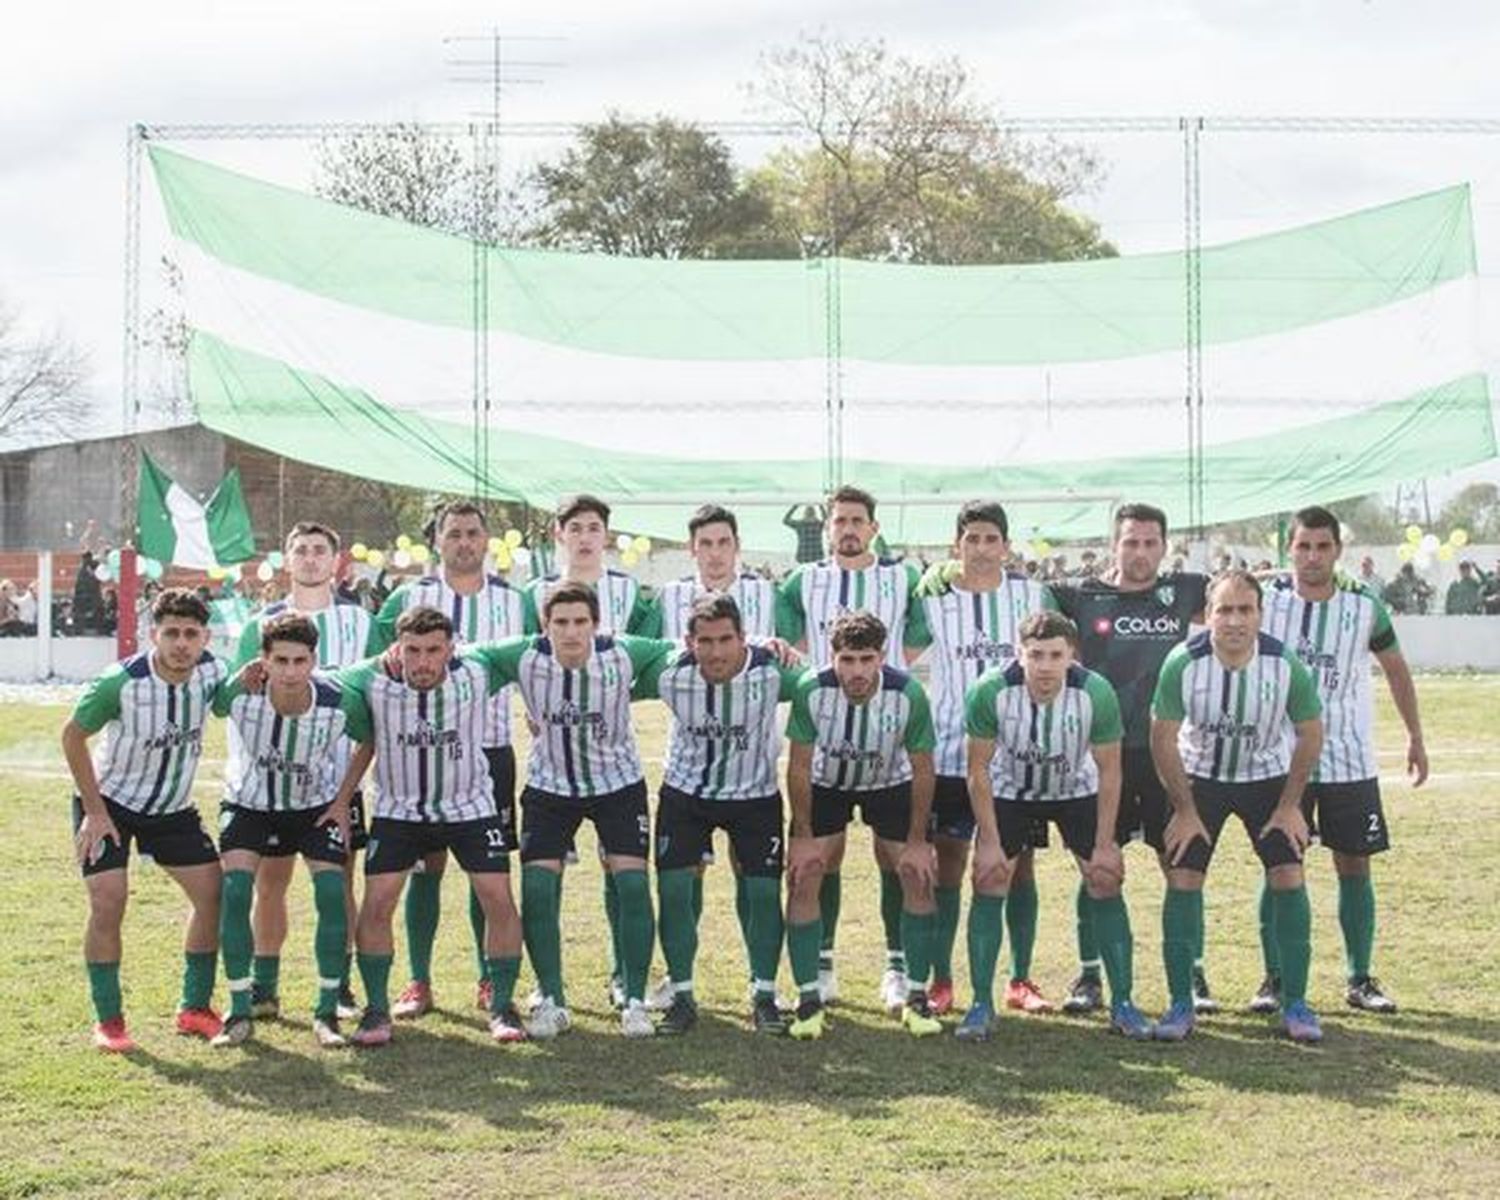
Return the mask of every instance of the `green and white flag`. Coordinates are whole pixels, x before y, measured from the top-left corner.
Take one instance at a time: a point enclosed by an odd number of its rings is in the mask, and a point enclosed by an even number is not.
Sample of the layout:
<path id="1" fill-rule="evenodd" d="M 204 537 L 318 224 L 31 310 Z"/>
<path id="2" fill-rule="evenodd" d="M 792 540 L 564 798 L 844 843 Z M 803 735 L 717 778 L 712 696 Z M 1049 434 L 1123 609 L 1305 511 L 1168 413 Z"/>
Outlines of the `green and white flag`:
<path id="1" fill-rule="evenodd" d="M 203 569 L 239 563 L 251 558 L 255 552 L 254 536 L 237 469 L 231 469 L 214 490 L 206 503 L 200 502 L 168 476 L 143 450 L 140 455 L 138 515 L 138 548 L 143 555 L 170 564 Z"/>

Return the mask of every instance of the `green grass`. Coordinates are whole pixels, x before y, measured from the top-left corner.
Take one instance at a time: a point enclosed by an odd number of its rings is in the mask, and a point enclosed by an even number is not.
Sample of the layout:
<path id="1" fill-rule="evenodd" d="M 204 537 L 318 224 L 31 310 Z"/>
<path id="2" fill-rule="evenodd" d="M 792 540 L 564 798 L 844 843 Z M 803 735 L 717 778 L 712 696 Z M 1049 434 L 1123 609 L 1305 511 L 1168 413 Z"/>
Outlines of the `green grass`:
<path id="1" fill-rule="evenodd" d="M 138 870 L 126 929 L 125 1000 L 143 1053 L 124 1061 L 92 1052 L 79 939 L 85 901 L 70 860 L 65 781 L 55 739 L 63 708 L 0 707 L 0 827 L 7 860 L 0 895 L 6 966 L 0 991 L 0 1195 L 634 1195 L 751 1196 L 860 1194 L 1030 1196 L 1495 1195 L 1500 1189 L 1500 1003 L 1494 871 L 1500 856 L 1500 749 L 1494 734 L 1500 679 L 1424 678 L 1419 682 L 1435 778 L 1418 792 L 1400 781 L 1400 731 L 1383 701 L 1380 740 L 1395 850 L 1379 862 L 1378 972 L 1403 1007 L 1393 1019 L 1353 1014 L 1342 1006 L 1342 954 L 1327 854 L 1313 852 L 1314 1002 L 1325 1013 L 1326 1044 L 1309 1050 L 1279 1040 L 1265 1021 L 1231 1011 L 1207 1021 L 1185 1047 L 1135 1046 L 1106 1035 L 1101 1020 L 1004 1018 L 997 1038 L 984 1047 L 908 1039 L 873 1003 L 882 950 L 867 833 L 852 835 L 839 944 L 843 1003 L 828 1038 L 812 1045 L 753 1038 L 743 1027 L 743 969 L 726 868 L 711 870 L 698 982 L 706 1020 L 682 1042 L 625 1043 L 602 1004 L 605 965 L 598 875 L 588 843 L 565 888 L 565 954 L 579 1029 L 554 1044 L 495 1048 L 473 1008 L 469 932 L 458 874 L 450 871 L 435 975 L 442 1011 L 408 1028 L 386 1052 L 322 1054 L 312 1046 L 304 1003 L 311 999 L 310 891 L 299 878 L 283 978 L 284 1021 L 260 1023 L 250 1048 L 222 1053 L 172 1036 L 183 902 L 162 871 Z M 1231 831 L 1209 881 L 1209 969 L 1216 991 L 1234 1008 L 1260 980 L 1255 924 L 1256 870 L 1243 837 Z M 1056 996 L 1073 974 L 1072 870 L 1055 849 L 1039 857 L 1042 926 L 1034 975 Z M 1159 952 L 1159 875 L 1140 848 L 1129 850 L 1127 890 L 1137 935 L 1138 1000 L 1153 1013 L 1164 1001 Z M 637 706 L 647 757 L 659 754 L 664 730 L 654 706 Z M 212 760 L 199 787 L 204 808 L 213 808 Z M 960 932 L 960 996 L 967 997 Z M 206 753 L 223 755 L 217 729 Z"/>

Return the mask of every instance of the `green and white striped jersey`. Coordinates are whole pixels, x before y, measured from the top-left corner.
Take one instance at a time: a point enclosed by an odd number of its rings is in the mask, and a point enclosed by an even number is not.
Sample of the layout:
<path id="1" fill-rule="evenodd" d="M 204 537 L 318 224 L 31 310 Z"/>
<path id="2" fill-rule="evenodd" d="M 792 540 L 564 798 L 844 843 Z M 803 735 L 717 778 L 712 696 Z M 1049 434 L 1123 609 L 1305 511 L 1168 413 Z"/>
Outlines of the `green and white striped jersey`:
<path id="1" fill-rule="evenodd" d="M 846 791 L 867 791 L 894 786 L 912 779 L 910 752 L 932 752 L 936 742 L 927 697 L 919 682 L 905 671 L 885 665 L 879 690 L 864 704 L 851 704 L 840 686 L 833 668 L 809 668 L 795 686 L 786 736 L 792 741 L 813 746 L 812 781 L 815 785 Z"/>
<path id="2" fill-rule="evenodd" d="M 237 667 L 260 656 L 262 627 L 270 618 L 287 613 L 300 613 L 312 620 L 318 631 L 317 664 L 320 669 L 331 670 L 351 665 L 381 652 L 388 643 L 373 615 L 361 605 L 339 600 L 321 609 L 309 611 L 298 610 L 288 601 L 278 601 L 263 608 L 249 620 L 242 631 L 235 663 Z"/>
<path id="3" fill-rule="evenodd" d="M 781 740 L 777 710 L 779 702 L 790 699 L 803 669 L 782 667 L 773 653 L 762 646 L 750 645 L 742 671 L 726 683 L 713 685 L 704 678 L 696 658 L 690 652 L 659 660 L 645 673 L 640 694 L 658 696 L 672 712 L 664 782 L 677 790 L 701 798 L 726 801 L 761 798 L 778 793 L 777 763 Z"/>
<path id="4" fill-rule="evenodd" d="M 89 685 L 72 713 L 73 720 L 90 735 L 105 730 L 105 739 L 94 751 L 94 765 L 100 793 L 121 806 L 142 814 L 161 815 L 191 807 L 190 794 L 202 748 L 202 729 L 218 690 L 229 675 L 228 663 L 205 651 L 183 684 L 168 684 L 152 667 L 153 651 L 144 651 L 109 668 Z"/>
<path id="5" fill-rule="evenodd" d="M 1123 731 L 1118 700 L 1107 679 L 1076 664 L 1069 668 L 1059 693 L 1046 704 L 1038 704 L 1028 691 L 1023 664 L 1014 660 L 1006 666 L 986 671 L 968 691 L 966 723 L 967 736 L 996 742 L 989 772 L 994 798 L 1006 801 L 1065 801 L 1097 795 L 1099 784 L 1098 768 L 1092 752 L 1092 746 L 1122 741 Z"/>
<path id="6" fill-rule="evenodd" d="M 345 693 L 349 737 L 375 742 L 375 817 L 432 823 L 457 823 L 496 815 L 497 810 L 487 761 L 484 755 L 486 720 L 493 696 L 501 686 L 473 646 L 450 660 L 443 680 L 431 689 L 417 689 L 390 675 L 380 659 L 372 659 L 340 672 L 336 680 Z"/>
<path id="7" fill-rule="evenodd" d="M 596 632 L 603 637 L 621 634 L 646 635 L 650 616 L 650 603 L 643 594 L 638 580 L 626 573 L 609 568 L 594 585 L 599 600 L 600 616 Z M 525 590 L 527 621 L 526 633 L 543 630 L 542 613 L 547 596 L 554 587 L 567 580 L 557 573 L 530 581 Z"/>
<path id="8" fill-rule="evenodd" d="M 870 566 L 857 570 L 843 569 L 832 559 L 796 567 L 779 588 L 776 624 L 778 635 L 795 644 L 805 639 L 811 663 L 821 666 L 832 662 L 831 627 L 838 616 L 847 611 L 870 611 L 882 621 L 888 632 L 886 662 L 896 668 L 904 667 L 903 647 L 926 645 L 922 625 L 925 612 L 914 596 L 919 577 L 916 565 L 878 557 Z"/>
<path id="9" fill-rule="evenodd" d="M 1336 589 L 1327 601 L 1307 601 L 1298 596 L 1291 579 L 1281 580 L 1265 592 L 1262 630 L 1291 647 L 1314 677 L 1323 706 L 1324 744 L 1312 778 L 1324 782 L 1350 782 L 1378 777 L 1373 735 L 1373 699 L 1369 655 L 1398 647 L 1397 637 L 1384 603 L 1361 585 Z"/>
<path id="10" fill-rule="evenodd" d="M 1289 770 L 1293 740 L 1291 724 L 1319 717 L 1321 709 L 1315 683 L 1305 667 L 1282 642 L 1262 632 L 1253 656 L 1243 668 L 1226 668 L 1214 654 L 1208 630 L 1188 639 L 1168 654 L 1159 675 L 1152 708 L 1154 718 L 1181 722 L 1178 743 L 1184 769 L 1190 776 L 1227 782 L 1246 782 L 1283 776 Z"/>
<path id="11" fill-rule="evenodd" d="M 997 590 L 970 593 L 954 585 L 944 594 L 921 599 L 925 619 L 913 630 L 916 640 L 908 637 L 908 645 L 932 645 L 930 691 L 937 742 L 935 761 L 937 775 L 962 778 L 966 772 L 965 716 L 967 691 L 985 671 L 1017 658 L 1018 626 L 1029 613 L 1057 607 L 1049 588 L 1021 574 L 1006 574 Z"/>
<path id="12" fill-rule="evenodd" d="M 233 682 L 220 689 L 213 705 L 215 714 L 228 719 L 229 754 L 222 798 L 225 804 L 260 811 L 304 810 L 331 803 L 347 769 L 350 720 L 349 708 L 355 709 L 355 740 L 369 740 L 369 729 L 358 725 L 360 703 L 346 701 L 345 692 L 331 678 L 314 675 L 308 685 L 308 706 L 304 712 L 288 717 L 276 712 L 269 695 L 269 687 L 256 694 L 244 692 Z"/>
<path id="13" fill-rule="evenodd" d="M 487 665 L 497 683 L 517 683 L 535 732 L 527 764 L 527 785 L 555 795 L 591 797 L 617 791 L 644 779 L 629 709 L 655 663 L 681 651 L 678 643 L 630 636 L 596 637 L 592 653 L 580 668 L 566 668 L 557 660 L 549 638 L 529 635 L 479 647 L 467 652 Z"/>
<path id="14" fill-rule="evenodd" d="M 650 603 L 649 616 L 639 632 L 645 636 L 682 640 L 688 636 L 688 623 L 694 603 L 701 597 L 715 593 L 694 575 L 664 583 Z M 777 594 L 774 582 L 753 573 L 740 573 L 726 590 L 739 607 L 744 633 L 747 638 L 763 639 L 775 636 Z"/>
<path id="15" fill-rule="evenodd" d="M 497 575 L 486 575 L 478 592 L 466 595 L 457 592 L 437 573 L 413 581 L 395 590 L 382 605 L 379 617 L 382 635 L 387 645 L 395 640 L 395 622 L 405 610 L 419 606 L 432 607 L 446 614 L 453 623 L 456 645 L 461 648 L 520 635 L 534 629 L 526 620 L 524 593 Z M 509 691 L 500 691 L 489 703 L 482 745 L 486 747 L 509 746 L 512 741 Z"/>

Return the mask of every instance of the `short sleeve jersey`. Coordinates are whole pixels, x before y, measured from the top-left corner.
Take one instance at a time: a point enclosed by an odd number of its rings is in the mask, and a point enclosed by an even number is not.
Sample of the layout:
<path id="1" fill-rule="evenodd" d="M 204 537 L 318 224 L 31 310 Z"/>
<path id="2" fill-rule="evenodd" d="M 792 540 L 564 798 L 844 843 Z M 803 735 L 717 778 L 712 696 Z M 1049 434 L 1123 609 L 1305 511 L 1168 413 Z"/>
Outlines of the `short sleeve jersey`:
<path id="1" fill-rule="evenodd" d="M 1019 624 L 1032 612 L 1057 607 L 1048 588 L 1025 575 L 1007 575 L 996 590 L 972 593 L 955 586 L 942 595 L 925 597 L 920 601 L 926 618 L 916 632 L 919 641 L 925 638 L 933 647 L 930 682 L 933 717 L 937 735 L 936 768 L 937 775 L 962 778 L 966 773 L 965 710 L 967 690 L 985 671 L 1016 658 Z"/>
<path id="2" fill-rule="evenodd" d="M 638 580 L 626 573 L 611 569 L 602 574 L 595 586 L 600 609 L 597 633 L 608 637 L 619 634 L 646 634 L 651 605 L 643 594 Z M 565 581 L 561 575 L 553 574 L 532 581 L 526 588 L 527 632 L 533 632 L 543 629 L 542 614 L 547 596 L 553 588 Z"/>
<path id="3" fill-rule="evenodd" d="M 694 575 L 662 584 L 650 608 L 650 614 L 640 632 L 644 635 L 679 640 L 686 638 L 693 605 L 700 597 L 715 594 Z M 772 581 L 752 573 L 740 573 L 726 591 L 739 607 L 744 632 L 747 637 L 761 639 L 775 636 L 777 589 Z"/>
<path id="4" fill-rule="evenodd" d="M 1152 711 L 1161 719 L 1181 722 L 1178 743 L 1185 772 L 1192 777 L 1229 782 L 1257 781 L 1285 775 L 1290 765 L 1293 738 L 1291 724 L 1319 717 L 1321 708 L 1313 678 L 1291 650 L 1264 632 L 1258 636 L 1255 652 L 1244 667 L 1226 668 L 1213 652 L 1209 633 L 1204 630 L 1170 652 L 1160 671 Z"/>
<path id="5" fill-rule="evenodd" d="M 446 614 L 453 623 L 456 645 L 463 647 L 520 635 L 536 627 L 526 625 L 524 594 L 499 576 L 485 575 L 483 586 L 476 592 L 468 595 L 457 592 L 439 575 L 426 576 L 400 587 L 388 597 L 381 610 L 379 620 L 386 643 L 395 641 L 394 624 L 403 611 L 416 606 L 433 607 Z M 512 740 L 509 692 L 500 691 L 491 701 L 486 715 L 483 746 L 488 747 L 509 746 Z"/>
<path id="6" fill-rule="evenodd" d="M 1373 737 L 1373 700 L 1369 655 L 1397 648 L 1397 637 L 1386 606 L 1376 595 L 1360 585 L 1336 589 L 1327 601 L 1308 601 L 1299 597 L 1291 580 L 1285 579 L 1266 590 L 1261 629 L 1290 646 L 1315 679 L 1323 707 L 1324 745 L 1312 778 L 1324 782 L 1350 782 L 1375 778 L 1378 774 Z"/>
<path id="7" fill-rule="evenodd" d="M 501 683 L 517 683 L 529 715 L 538 731 L 532 743 L 527 766 L 527 785 L 558 796 L 591 797 L 617 791 L 644 779 L 631 719 L 630 701 L 641 694 L 642 682 L 655 662 L 681 650 L 675 642 L 635 637 L 596 637 L 591 654 L 579 668 L 567 668 L 559 661 L 549 638 L 529 636 L 479 647 L 473 652 Z"/>
<path id="8" fill-rule="evenodd" d="M 904 645 L 925 645 L 919 624 L 924 618 L 922 606 L 916 603 L 915 590 L 920 577 L 914 564 L 878 557 L 870 566 L 856 570 L 842 568 L 832 559 L 797 567 L 779 587 L 777 632 L 792 643 L 806 640 L 809 656 L 816 666 L 832 662 L 831 627 L 839 615 L 851 611 L 869 611 L 880 619 L 888 631 L 886 663 L 899 669 L 904 666 Z"/>
<path id="9" fill-rule="evenodd" d="M 360 723 L 363 707 L 357 699 L 346 700 L 346 693 L 331 678 L 315 675 L 308 684 L 308 707 L 298 715 L 284 716 L 275 710 L 267 689 L 253 695 L 232 686 L 221 689 L 214 707 L 217 715 L 228 717 L 229 755 L 225 774 L 223 800 L 228 805 L 260 811 L 306 810 L 332 801 L 347 767 L 349 710 L 354 709 L 355 732 L 367 740 L 370 732 Z"/>
<path id="10" fill-rule="evenodd" d="M 1116 692 L 1124 726 L 1124 745 L 1136 748 L 1149 747 L 1151 703 L 1159 672 L 1168 653 L 1188 637 L 1193 617 L 1203 611 L 1208 577 L 1195 572 L 1163 574 L 1151 588 L 1129 592 L 1109 583 L 1093 579 L 1053 585 L 1058 607 L 1078 625 L 1080 639 L 1078 659 L 1089 669 L 1104 675 Z"/>
<path id="11" fill-rule="evenodd" d="M 349 736 L 375 742 L 376 817 L 428 823 L 457 823 L 496 815 L 496 806 L 484 748 L 487 714 L 498 688 L 485 661 L 475 661 L 473 647 L 450 660 L 442 680 L 435 687 L 420 690 L 389 674 L 378 658 L 341 671 L 337 682 L 349 693 Z"/>
<path id="12" fill-rule="evenodd" d="M 661 665 L 647 674 L 643 689 L 657 696 L 668 706 L 671 716 L 664 782 L 677 790 L 701 798 L 726 801 L 762 798 L 778 793 L 777 763 L 781 741 L 777 709 L 782 700 L 790 700 L 802 670 L 782 667 L 774 655 L 763 646 L 750 645 L 743 668 L 726 683 L 712 684 L 703 675 L 697 659 L 689 652 L 658 661 Z"/>
<path id="13" fill-rule="evenodd" d="M 374 616 L 360 604 L 336 599 L 333 604 L 321 609 L 302 613 L 313 622 L 318 631 L 317 666 L 330 670 L 351 665 L 380 652 L 388 644 Z M 237 667 L 259 656 L 261 649 L 261 632 L 265 622 L 277 615 L 300 612 L 285 600 L 264 607 L 247 623 L 241 635 L 236 661 Z"/>
<path id="14" fill-rule="evenodd" d="M 1007 801 L 1063 801 L 1095 796 L 1099 789 L 1099 774 L 1091 747 L 1121 740 L 1123 733 L 1118 703 L 1112 688 L 1103 676 L 1075 664 L 1069 668 L 1057 696 L 1040 704 L 1030 694 L 1020 661 L 987 671 L 968 692 L 966 726 L 969 737 L 993 740 L 996 746 L 989 773 L 995 799 Z"/>
<path id="15" fill-rule="evenodd" d="M 94 749 L 94 765 L 100 793 L 120 806 L 145 815 L 163 815 L 190 807 L 195 771 L 202 752 L 202 731 L 212 704 L 229 671 L 227 663 L 205 651 L 182 684 L 167 683 L 152 668 L 153 651 L 146 651 L 112 666 L 91 683 L 73 711 L 72 718 L 89 735 L 104 730 L 104 741 Z"/>
<path id="16" fill-rule="evenodd" d="M 919 682 L 906 672 L 886 665 L 874 695 L 862 704 L 851 703 L 842 690 L 832 667 L 808 669 L 795 686 L 786 736 L 792 741 L 813 746 L 812 781 L 817 786 L 844 791 L 867 791 L 899 785 L 912 779 L 911 752 L 933 752 L 936 742 L 927 697 Z"/>

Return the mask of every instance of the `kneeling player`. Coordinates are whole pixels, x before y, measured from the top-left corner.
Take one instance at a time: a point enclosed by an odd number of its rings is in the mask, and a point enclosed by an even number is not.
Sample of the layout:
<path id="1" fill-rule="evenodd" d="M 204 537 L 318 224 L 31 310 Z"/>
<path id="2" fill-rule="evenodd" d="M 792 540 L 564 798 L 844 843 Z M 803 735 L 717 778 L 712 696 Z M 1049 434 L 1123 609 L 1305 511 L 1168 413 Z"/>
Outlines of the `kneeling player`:
<path id="1" fill-rule="evenodd" d="M 836 619 L 831 630 L 832 666 L 808 671 L 796 686 L 787 733 L 790 744 L 788 787 L 793 815 L 787 929 L 788 950 L 799 995 L 798 1015 L 788 1031 L 794 1038 L 817 1038 L 823 1033 L 824 1015 L 818 984 L 818 955 L 823 935 L 819 896 L 822 875 L 841 859 L 846 828 L 858 807 L 889 861 L 897 862 L 903 896 L 900 929 L 906 955 L 907 987 L 901 1022 L 916 1037 L 940 1033 L 942 1025 L 930 1009 L 926 992 L 935 922 L 935 854 L 926 838 L 934 785 L 933 753 L 935 738 L 927 697 L 920 684 L 904 671 L 884 665 L 887 629 L 871 612 L 849 612 Z"/>
<path id="2" fill-rule="evenodd" d="M 347 931 L 343 870 L 348 853 L 350 806 L 355 780 L 342 789 L 340 742 L 349 728 L 344 692 L 329 680 L 314 676 L 319 635 L 312 618 L 287 611 L 261 623 L 259 669 L 265 673 L 264 685 L 251 693 L 232 682 L 220 691 L 214 706 L 217 715 L 228 717 L 230 750 L 221 813 L 220 851 L 223 870 L 220 935 L 232 1009 L 213 1045 L 236 1046 L 252 1037 L 253 990 L 251 906 L 257 872 L 264 855 L 273 847 L 301 854 L 311 874 L 316 912 L 315 951 L 319 985 L 314 1011 L 314 1034 L 323 1047 L 344 1046 L 338 1013 Z M 369 731 L 355 727 L 352 735 L 367 740 Z"/>
<path id="3" fill-rule="evenodd" d="M 1077 627 L 1060 613 L 1040 612 L 1026 617 L 1019 626 L 1020 658 L 1007 666 L 990 669 L 969 689 L 966 707 L 968 787 L 978 832 L 973 865 L 974 893 L 969 922 L 969 957 L 975 1000 L 955 1035 L 964 1040 L 987 1040 L 994 1023 L 993 979 L 1001 942 L 1003 910 L 1014 859 L 1025 849 L 1037 820 L 1053 822 L 1078 863 L 1111 989 L 1111 1027 L 1130 1038 L 1149 1039 L 1152 1027 L 1131 1001 L 1133 941 L 1121 890 L 1124 864 L 1115 837 L 1120 792 L 1122 727 L 1117 699 L 1107 679 L 1076 664 Z"/>

